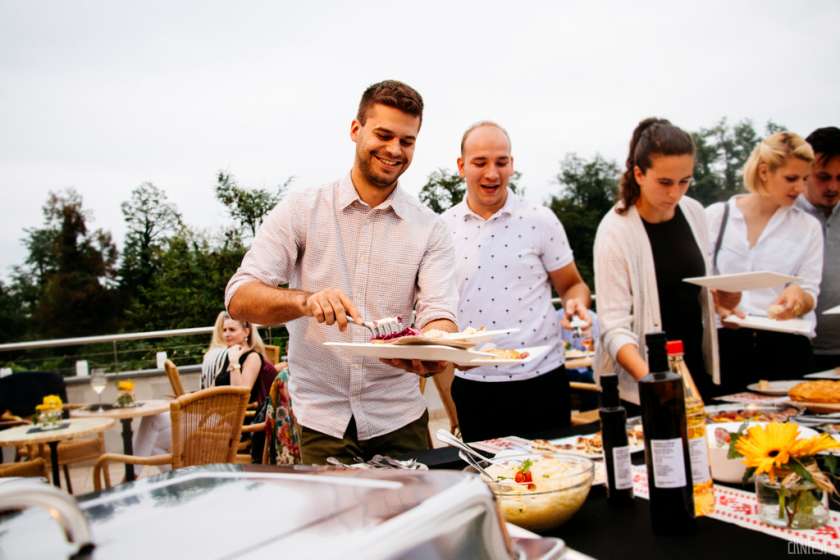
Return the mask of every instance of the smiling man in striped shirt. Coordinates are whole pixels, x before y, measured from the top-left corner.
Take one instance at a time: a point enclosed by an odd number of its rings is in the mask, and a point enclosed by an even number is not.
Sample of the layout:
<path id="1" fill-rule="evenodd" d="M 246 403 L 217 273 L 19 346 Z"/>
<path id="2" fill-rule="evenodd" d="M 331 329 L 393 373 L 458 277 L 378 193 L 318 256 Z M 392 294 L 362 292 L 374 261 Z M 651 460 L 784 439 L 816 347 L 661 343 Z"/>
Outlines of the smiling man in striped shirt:
<path id="1" fill-rule="evenodd" d="M 297 418 L 302 427 L 301 448 L 304 463 L 323 463 L 332 455 L 347 463 L 358 457 L 422 450 L 428 446 L 428 415 L 416 376 L 451 375 L 446 363 L 393 360 L 385 362 L 349 354 L 338 348 L 323 346 L 324 342 L 368 342 L 367 329 L 348 326 L 348 316 L 357 321 L 394 316 L 406 317 L 415 309 L 419 328 L 454 332 L 457 297 L 454 279 L 454 249 L 442 220 L 398 187 L 398 178 L 410 165 L 422 120 L 423 100 L 413 88 L 396 81 L 385 81 L 370 86 L 363 95 L 349 134 L 356 146 L 355 161 L 348 176 L 322 187 L 290 193 L 267 217 L 226 290 L 226 304 L 233 317 L 265 324 L 286 323 L 289 334 L 290 390 Z"/>

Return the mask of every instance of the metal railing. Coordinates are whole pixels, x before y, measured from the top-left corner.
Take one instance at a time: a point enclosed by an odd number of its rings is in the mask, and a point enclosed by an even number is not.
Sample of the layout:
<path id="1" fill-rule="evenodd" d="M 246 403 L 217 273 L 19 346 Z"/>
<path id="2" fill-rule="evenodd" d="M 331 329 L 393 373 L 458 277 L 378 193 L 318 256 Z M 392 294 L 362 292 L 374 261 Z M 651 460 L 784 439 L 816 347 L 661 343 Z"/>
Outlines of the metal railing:
<path id="1" fill-rule="evenodd" d="M 167 357 L 181 367 L 199 364 L 209 342 L 213 327 L 202 327 L 116 334 L 8 343 L 0 344 L 0 368 L 7 370 L 32 370 L 55 371 L 66 376 L 76 375 L 78 362 L 87 362 L 83 368 L 102 368 L 112 373 L 144 372 L 160 371 L 158 353 L 165 352 Z M 288 337 L 283 326 L 278 337 L 273 335 L 279 327 L 262 327 L 266 344 L 281 344 L 284 348 Z M 168 339 L 162 343 L 159 339 Z"/>

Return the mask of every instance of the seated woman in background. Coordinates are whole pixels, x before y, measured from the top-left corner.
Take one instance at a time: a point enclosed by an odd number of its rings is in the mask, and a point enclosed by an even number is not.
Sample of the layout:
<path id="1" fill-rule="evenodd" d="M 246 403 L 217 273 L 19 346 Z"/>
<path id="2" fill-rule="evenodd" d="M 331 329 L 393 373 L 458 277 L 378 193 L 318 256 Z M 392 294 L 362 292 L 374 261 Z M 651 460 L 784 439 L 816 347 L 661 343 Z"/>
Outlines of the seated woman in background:
<path id="1" fill-rule="evenodd" d="M 230 385 L 249 387 L 252 391 L 248 402 L 261 404 L 268 395 L 271 385 L 277 372 L 274 366 L 267 360 L 265 346 L 257 329 L 252 327 L 250 323 L 233 319 L 223 310 L 217 317 L 210 345 L 202 363 L 201 388 Z"/>
<path id="2" fill-rule="evenodd" d="M 271 384 L 277 374 L 276 368 L 264 358 L 265 347 L 257 330 L 249 324 L 230 319 L 226 312 L 221 312 L 217 318 L 209 348 L 203 359 L 200 388 L 229 385 L 249 387 L 251 391 L 249 402 L 258 404 L 258 410 L 268 396 Z M 147 456 L 168 453 L 171 449 L 171 420 L 168 412 L 159 415 L 144 417 L 136 434 L 134 444 L 134 454 L 138 456 Z M 261 455 L 262 446 L 254 450 Z"/>
<path id="3" fill-rule="evenodd" d="M 639 123 L 632 136 L 625 171 L 620 181 L 619 202 L 604 217 L 599 225 L 594 245 L 594 265 L 597 306 L 601 324 L 601 339 L 596 348 L 595 374 L 618 373 L 620 396 L 626 403 L 639 404 L 638 381 L 649 373 L 644 337 L 647 332 L 664 331 L 669 340 L 683 340 L 686 363 L 704 399 L 713 392 L 713 383 L 719 383 L 716 346 L 717 342 L 713 298 L 726 298 L 733 307 L 737 300 L 738 294 L 713 294 L 707 289 L 683 282 L 684 277 L 704 276 L 708 268 L 708 234 L 703 207 L 696 201 L 684 196 L 692 182 L 695 148 L 691 135 L 663 119 L 649 118 Z M 638 410 L 630 406 L 630 413 Z"/>
<path id="4" fill-rule="evenodd" d="M 737 195 L 725 202 L 713 204 L 706 209 L 709 237 L 712 241 L 711 259 L 715 275 L 755 271 L 769 271 L 797 276 L 802 280 L 797 284 L 744 292 L 739 309 L 731 311 L 780 319 L 804 318 L 809 324 L 810 336 L 744 328 L 719 330 L 721 367 L 725 392 L 736 392 L 761 379 L 775 380 L 799 378 L 807 372 L 811 353 L 809 338 L 814 336 L 816 318 L 813 312 L 817 299 L 822 271 L 823 239 L 820 222 L 793 204 L 804 190 L 814 157 L 813 150 L 802 138 L 792 132 L 778 132 L 764 139 L 751 153 L 743 172 L 747 194 Z"/>

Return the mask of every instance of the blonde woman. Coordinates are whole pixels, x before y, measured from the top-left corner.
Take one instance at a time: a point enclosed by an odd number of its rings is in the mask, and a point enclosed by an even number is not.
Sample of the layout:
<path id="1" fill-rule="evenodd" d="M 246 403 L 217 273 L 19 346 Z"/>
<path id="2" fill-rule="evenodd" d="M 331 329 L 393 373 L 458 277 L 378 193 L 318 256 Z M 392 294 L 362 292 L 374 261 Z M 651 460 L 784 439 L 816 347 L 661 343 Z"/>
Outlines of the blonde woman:
<path id="1" fill-rule="evenodd" d="M 247 322 L 231 319 L 227 312 L 223 311 L 217 316 L 210 345 L 202 363 L 201 388 L 228 385 L 249 387 L 251 391 L 250 402 L 261 402 L 267 394 L 276 372 L 265 356 L 265 346 L 257 329 Z M 272 371 L 261 376 L 261 372 L 267 363 Z M 261 377 L 266 378 L 258 383 Z"/>
<path id="2" fill-rule="evenodd" d="M 803 318 L 810 324 L 810 336 L 747 329 L 719 329 L 721 368 L 725 391 L 737 391 L 760 379 L 794 379 L 802 376 L 807 370 L 811 352 L 809 338 L 814 336 L 816 318 L 813 311 L 818 297 L 823 262 L 823 238 L 819 221 L 793 204 L 804 190 L 815 157 L 812 148 L 797 133 L 779 132 L 767 137 L 756 146 L 746 163 L 743 174 L 747 194 L 737 195 L 725 202 L 715 204 L 706 209 L 713 270 L 717 275 L 754 271 L 770 271 L 798 276 L 801 282 L 775 288 L 744 292 L 739 307 L 731 312 L 772 317 L 778 319 Z"/>

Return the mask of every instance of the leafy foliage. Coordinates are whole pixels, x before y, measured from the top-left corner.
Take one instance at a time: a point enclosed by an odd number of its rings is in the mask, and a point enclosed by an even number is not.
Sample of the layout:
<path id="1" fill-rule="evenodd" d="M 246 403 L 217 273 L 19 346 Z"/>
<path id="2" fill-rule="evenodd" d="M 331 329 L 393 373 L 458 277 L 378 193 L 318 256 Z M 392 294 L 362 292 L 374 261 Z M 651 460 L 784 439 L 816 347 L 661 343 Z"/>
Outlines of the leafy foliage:
<path id="1" fill-rule="evenodd" d="M 430 174 L 419 194 L 419 200 L 435 212 L 439 214 L 460 203 L 464 198 L 466 191 L 466 185 L 464 180 L 457 172 L 453 172 L 445 168 L 439 168 Z M 524 192 L 518 184 L 521 178 L 521 174 L 515 171 L 509 182 L 509 186 L 512 192 L 520 194 Z"/>
<path id="2" fill-rule="evenodd" d="M 597 155 L 592 160 L 586 160 L 571 152 L 562 160 L 556 180 L 560 187 L 560 192 L 549 200 L 548 205 L 562 223 L 574 253 L 577 266 L 588 285 L 594 285 L 592 250 L 596 231 L 601 219 L 613 206 L 619 169 L 616 163 Z"/>
<path id="3" fill-rule="evenodd" d="M 243 225 L 253 238 L 265 215 L 282 199 L 282 197 L 295 177 L 290 177 L 272 192 L 264 189 L 248 189 L 238 186 L 232 174 L 220 171 L 217 176 L 217 183 L 215 189 L 217 199 L 228 208 L 229 213 L 234 220 Z"/>

